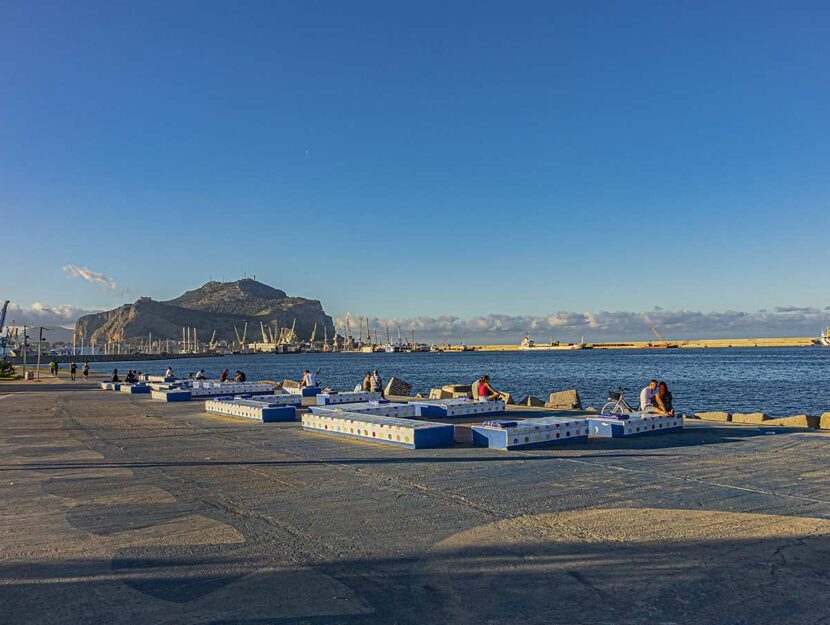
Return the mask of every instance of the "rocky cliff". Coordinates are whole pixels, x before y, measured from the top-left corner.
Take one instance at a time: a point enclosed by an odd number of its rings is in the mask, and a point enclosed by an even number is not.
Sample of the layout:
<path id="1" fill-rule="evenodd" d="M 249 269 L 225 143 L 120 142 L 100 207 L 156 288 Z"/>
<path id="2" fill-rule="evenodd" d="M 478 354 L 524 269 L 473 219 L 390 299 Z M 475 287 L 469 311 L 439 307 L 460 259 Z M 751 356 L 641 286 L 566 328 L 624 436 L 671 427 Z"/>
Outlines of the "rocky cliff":
<path id="1" fill-rule="evenodd" d="M 170 301 L 156 301 L 146 297 L 112 310 L 82 317 L 76 322 L 76 330 L 86 341 L 101 344 L 106 342 L 145 338 L 151 333 L 155 339 L 181 339 L 182 327 L 195 327 L 200 341 L 207 342 L 216 330 L 216 340 L 232 341 L 236 339 L 234 325 L 242 333 L 244 324 L 248 321 L 248 341 L 262 341 L 260 322 L 273 329 L 274 322 L 281 328 L 291 326 L 296 318 L 296 331 L 300 339 L 308 339 L 316 322 L 318 329 L 318 338 L 323 336 L 324 327 L 332 337 L 334 330 L 332 318 L 325 313 L 319 301 L 289 296 L 284 292 L 251 279 L 245 279 L 233 282 L 209 282 Z"/>

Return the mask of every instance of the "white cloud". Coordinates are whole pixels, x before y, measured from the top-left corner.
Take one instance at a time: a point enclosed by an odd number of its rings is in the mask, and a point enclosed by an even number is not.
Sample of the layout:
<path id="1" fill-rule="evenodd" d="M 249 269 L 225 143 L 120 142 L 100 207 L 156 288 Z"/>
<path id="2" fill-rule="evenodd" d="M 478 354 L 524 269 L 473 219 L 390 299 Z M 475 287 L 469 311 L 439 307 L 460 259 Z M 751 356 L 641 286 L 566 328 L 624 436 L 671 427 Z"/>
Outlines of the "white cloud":
<path id="1" fill-rule="evenodd" d="M 50 326 L 73 327 L 78 317 L 99 311 L 103 309 L 82 309 L 68 304 L 52 306 L 37 302 L 27 308 L 23 308 L 13 303 L 9 304 L 6 320 L 7 325 L 20 326 L 24 325 L 33 326 Z"/>
<path id="2" fill-rule="evenodd" d="M 648 327 L 653 324 L 666 339 L 677 340 L 700 338 L 732 338 L 778 336 L 817 336 L 824 325 L 830 324 L 830 313 L 827 309 L 793 306 L 781 306 L 772 311 L 764 310 L 750 313 L 741 311 L 705 312 L 683 310 L 675 311 L 657 309 L 647 312 L 608 311 L 594 312 L 558 311 L 545 316 L 514 316 L 493 314 L 466 319 L 450 316 L 382 319 L 370 318 L 371 327 L 385 333 L 384 325 L 389 322 L 390 330 L 396 337 L 398 325 L 406 333 L 414 329 L 420 341 L 438 341 L 496 343 L 517 342 L 526 331 L 538 340 L 544 341 L 551 337 L 563 341 L 572 341 L 584 336 L 587 341 L 643 340 L 654 339 Z M 358 318 L 348 313 L 337 319 L 338 327 L 341 332 L 346 318 L 351 318 L 352 334 L 357 335 Z"/>
<path id="3" fill-rule="evenodd" d="M 62 270 L 71 278 L 79 278 L 95 284 L 99 284 L 110 290 L 117 290 L 118 286 L 115 280 L 97 272 L 92 271 L 88 268 L 70 264 L 62 266 Z"/>

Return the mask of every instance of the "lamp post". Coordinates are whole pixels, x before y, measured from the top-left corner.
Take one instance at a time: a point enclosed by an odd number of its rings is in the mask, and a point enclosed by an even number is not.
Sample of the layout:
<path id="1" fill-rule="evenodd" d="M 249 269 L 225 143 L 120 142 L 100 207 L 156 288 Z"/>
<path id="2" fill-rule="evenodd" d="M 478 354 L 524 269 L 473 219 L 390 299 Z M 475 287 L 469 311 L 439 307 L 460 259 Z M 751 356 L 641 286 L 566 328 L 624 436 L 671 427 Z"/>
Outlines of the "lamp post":
<path id="1" fill-rule="evenodd" d="M 25 324 L 23 327 L 23 379 L 25 380 L 27 379 L 26 375 L 27 365 L 27 352 L 28 348 L 27 343 L 28 336 L 27 335 L 27 327 Z"/>

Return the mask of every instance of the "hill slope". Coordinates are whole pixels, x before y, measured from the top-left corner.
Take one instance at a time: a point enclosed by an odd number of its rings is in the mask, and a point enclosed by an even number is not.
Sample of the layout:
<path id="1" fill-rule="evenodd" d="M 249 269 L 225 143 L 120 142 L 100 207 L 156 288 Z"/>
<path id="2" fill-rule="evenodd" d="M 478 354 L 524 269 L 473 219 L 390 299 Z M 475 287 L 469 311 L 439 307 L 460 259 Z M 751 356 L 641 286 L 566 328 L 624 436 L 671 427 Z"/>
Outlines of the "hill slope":
<path id="1" fill-rule="evenodd" d="M 284 292 L 251 279 L 244 279 L 233 282 L 209 282 L 172 300 L 159 302 L 146 297 L 112 310 L 81 317 L 76 324 L 76 330 L 86 341 L 101 344 L 106 342 L 145 338 L 151 333 L 155 339 L 181 339 L 182 327 L 195 327 L 201 341 L 209 341 L 215 329 L 217 340 L 235 341 L 234 325 L 241 333 L 246 320 L 249 324 L 248 337 L 250 341 L 261 340 L 260 321 L 267 327 L 275 321 L 279 327 L 288 327 L 296 320 L 296 331 L 301 339 L 308 339 L 316 322 L 320 336 L 325 328 L 332 337 L 334 329 L 331 317 L 326 315 L 319 301 L 289 296 Z"/>

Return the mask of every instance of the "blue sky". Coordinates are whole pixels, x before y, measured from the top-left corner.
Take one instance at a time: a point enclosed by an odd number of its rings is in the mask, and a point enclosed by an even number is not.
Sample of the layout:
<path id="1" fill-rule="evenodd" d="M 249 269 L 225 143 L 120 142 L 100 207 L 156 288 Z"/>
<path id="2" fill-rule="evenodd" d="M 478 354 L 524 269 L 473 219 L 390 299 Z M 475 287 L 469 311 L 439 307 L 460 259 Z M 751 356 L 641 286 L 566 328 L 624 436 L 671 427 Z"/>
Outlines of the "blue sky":
<path id="1" fill-rule="evenodd" d="M 142 2 L 4 2 L 0 8 L 0 198 L 6 257 L 20 260 L 20 270 L 0 278 L 0 296 L 26 306 L 110 307 L 146 295 L 165 300 L 212 278 L 233 280 L 246 273 L 291 293 L 321 299 L 327 311 L 393 317 L 546 316 L 558 311 L 750 310 L 797 306 L 824 311 L 828 301 L 824 273 L 830 262 L 830 142 L 830 4 L 817 2 L 525 2 Z M 100 273 L 118 286 L 74 276 L 68 264 Z"/>

